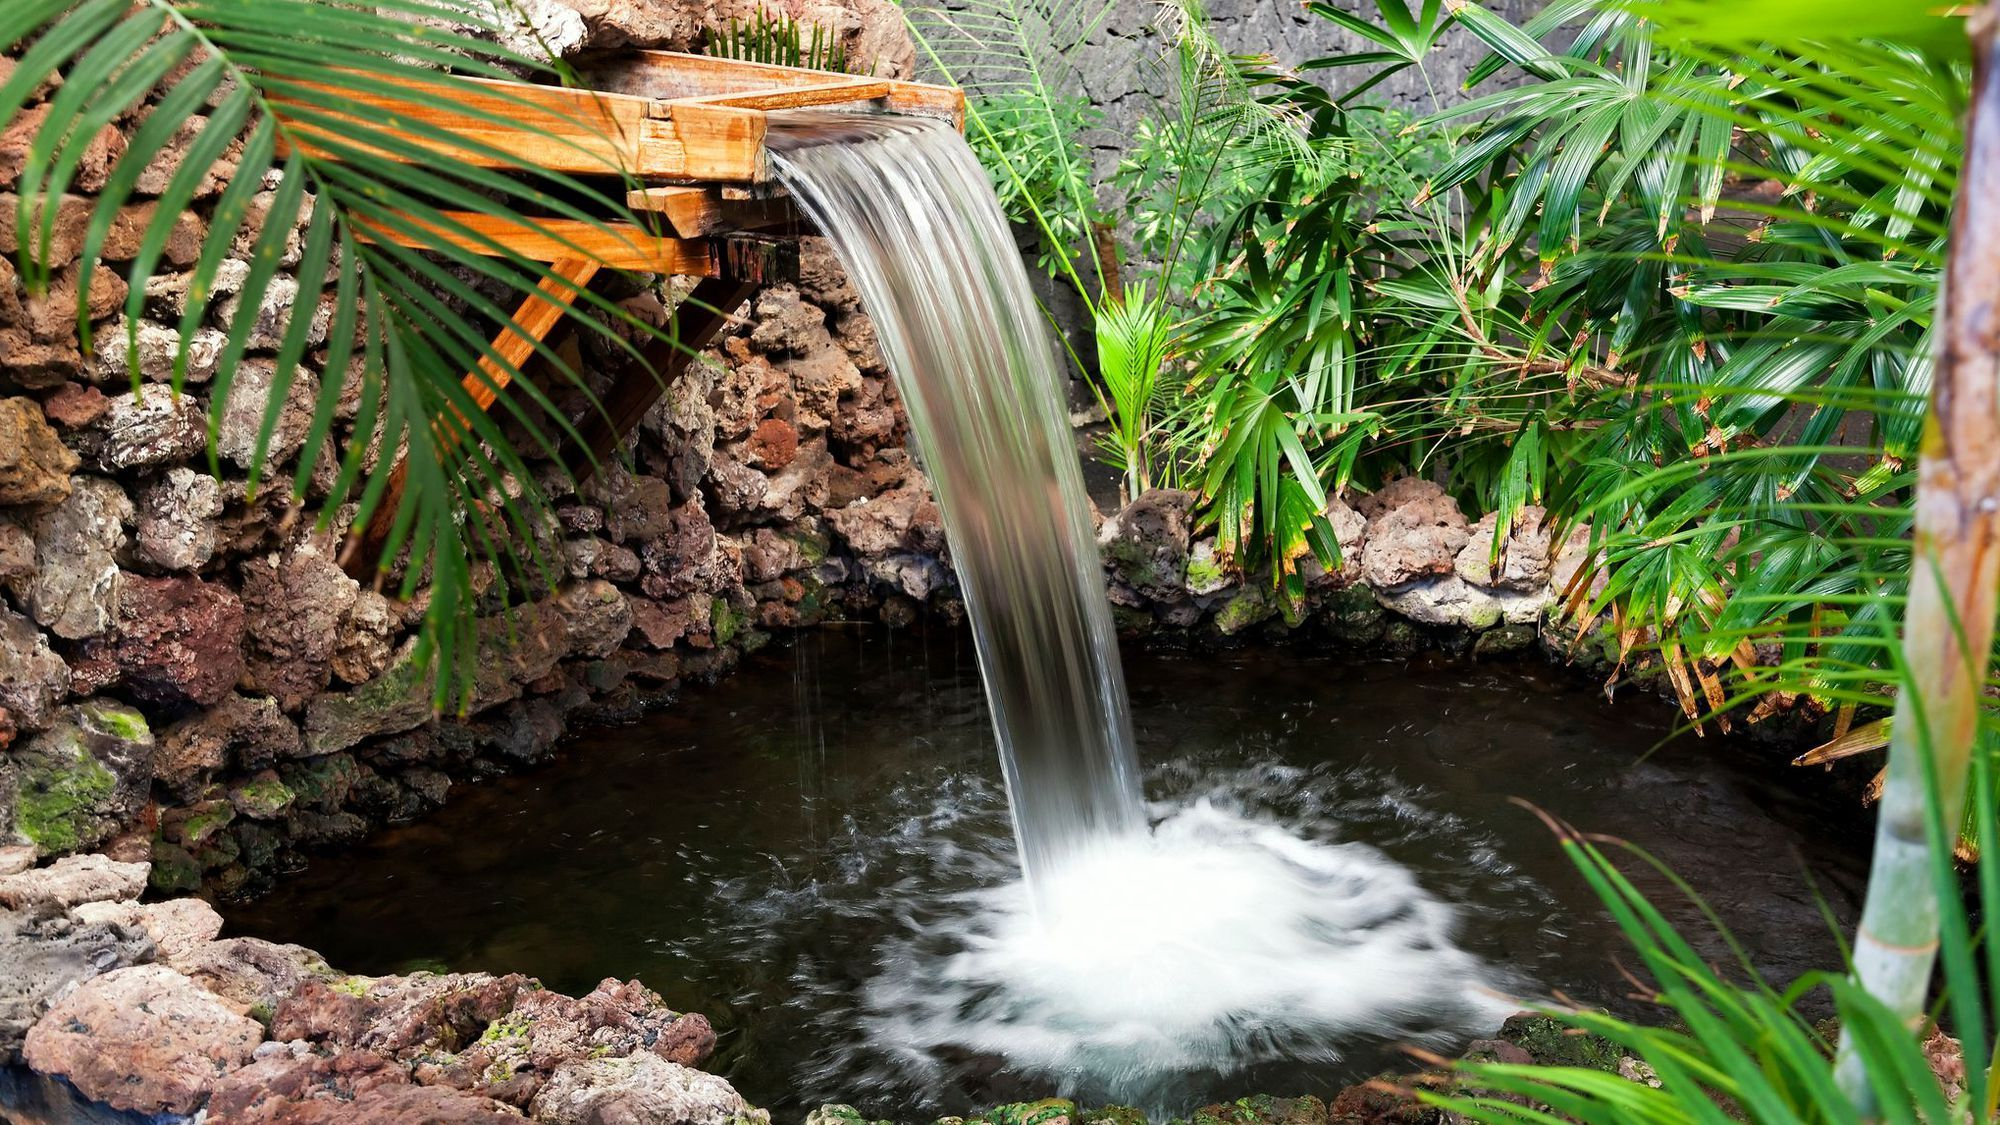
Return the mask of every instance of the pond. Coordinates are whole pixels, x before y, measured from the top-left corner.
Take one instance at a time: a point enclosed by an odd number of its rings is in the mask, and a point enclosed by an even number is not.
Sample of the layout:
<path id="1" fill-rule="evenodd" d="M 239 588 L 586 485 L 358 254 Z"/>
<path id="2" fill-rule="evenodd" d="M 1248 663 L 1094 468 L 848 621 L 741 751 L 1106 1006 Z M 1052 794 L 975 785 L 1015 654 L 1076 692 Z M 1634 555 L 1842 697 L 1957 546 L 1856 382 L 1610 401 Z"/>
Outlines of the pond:
<path id="1" fill-rule="evenodd" d="M 678 1008 L 706 1013 L 722 1036 L 715 1067 L 783 1121 L 827 1099 L 905 1121 L 1057 1092 L 1175 1111 L 1252 1092 L 1325 1094 L 1398 1063 L 1397 1038 L 1460 1046 L 1480 1022 L 1416 1009 L 1296 1051 L 1252 1010 L 1231 1012 L 1232 1034 L 1270 1049 L 1245 1053 L 1243 1065 L 1120 1070 L 1077 1049 L 1061 1013 L 1011 1032 L 1049 1040 L 1037 1066 L 1010 1066 L 1014 1044 L 987 1039 L 955 1046 L 911 1029 L 982 1002 L 977 994 L 931 989 L 939 970 L 979 942 L 980 896 L 1013 877 L 1012 835 L 978 672 L 966 634 L 836 626 L 787 638 L 750 658 L 735 676 L 635 725 L 579 733 L 547 768 L 456 790 L 444 810 L 313 865 L 267 898 L 226 908 L 233 932 L 310 945 L 350 972 L 382 973 L 421 968 L 530 972 L 558 991 L 585 992 L 604 976 L 640 977 Z M 1411 878 L 1490 988 L 1488 1013 L 1551 993 L 1641 1016 L 1618 935 L 1540 820 L 1508 799 L 1520 798 L 1589 831 L 1615 832 L 1671 865 L 1707 898 L 1767 974 L 1781 980 L 1838 962 L 1822 910 L 1851 925 L 1866 872 L 1867 817 L 1806 773 L 1780 773 L 1773 752 L 1718 738 L 1673 737 L 1675 712 L 1641 692 L 1608 703 L 1585 676 L 1541 663 L 1353 660 L 1294 647 L 1215 654 L 1128 650 L 1126 666 L 1152 817 L 1176 823 L 1217 808 L 1248 823 L 1271 823 L 1367 871 Z M 1249 941 L 1275 921 L 1226 888 L 1210 902 L 1175 900 L 1132 932 L 1208 931 Z M 1340 1002 L 1365 1004 L 1410 962 L 1354 960 Z M 1728 951 L 1659 877 L 1640 882 L 1718 960 Z"/>

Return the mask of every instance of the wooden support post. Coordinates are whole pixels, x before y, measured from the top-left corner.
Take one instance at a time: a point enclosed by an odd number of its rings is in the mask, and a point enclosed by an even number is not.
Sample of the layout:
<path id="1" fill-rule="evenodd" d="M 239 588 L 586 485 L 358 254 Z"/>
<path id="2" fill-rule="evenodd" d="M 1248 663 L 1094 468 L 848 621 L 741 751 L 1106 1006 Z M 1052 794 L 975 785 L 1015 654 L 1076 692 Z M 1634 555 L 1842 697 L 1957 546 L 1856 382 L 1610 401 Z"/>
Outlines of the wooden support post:
<path id="1" fill-rule="evenodd" d="M 516 327 L 503 331 L 493 342 L 494 355 L 483 358 L 475 371 L 466 375 L 461 384 L 480 410 L 486 411 L 534 352 L 536 346 L 554 328 L 601 265 L 598 260 L 581 259 L 553 262 L 550 276 L 544 278 L 512 317 Z M 376 571 L 401 502 L 407 474 L 407 463 L 399 457 L 381 499 L 366 528 L 350 538 L 339 559 L 344 569 L 358 580 Z M 440 438 L 451 442 L 468 428 L 463 425 L 456 428 L 440 428 Z"/>
<path id="2" fill-rule="evenodd" d="M 695 357 L 728 326 L 732 313 L 756 290 L 758 282 L 728 276 L 702 279 L 676 309 L 665 340 L 656 340 L 644 350 L 642 369 L 629 371 L 616 382 L 597 409 L 575 424 L 583 441 L 566 446 L 562 460 L 579 484 L 593 476 Z"/>

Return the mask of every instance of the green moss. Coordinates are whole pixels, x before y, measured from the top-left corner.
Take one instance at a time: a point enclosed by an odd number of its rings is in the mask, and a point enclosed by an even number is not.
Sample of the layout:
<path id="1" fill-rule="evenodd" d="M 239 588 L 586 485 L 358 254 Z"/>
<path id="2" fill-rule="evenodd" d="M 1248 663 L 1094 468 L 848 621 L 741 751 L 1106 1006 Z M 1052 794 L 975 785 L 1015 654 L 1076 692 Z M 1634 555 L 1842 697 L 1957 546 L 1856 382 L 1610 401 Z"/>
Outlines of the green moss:
<path id="1" fill-rule="evenodd" d="M 135 709 L 115 704 L 92 702 L 79 707 L 79 715 L 87 725 L 99 731 L 127 741 L 140 742 L 151 740 L 152 734 L 143 715 Z"/>
<path id="2" fill-rule="evenodd" d="M 1052 1098 L 1032 1102 L 1014 1103 L 995 1107 L 968 1119 L 968 1125 L 979 1123 L 986 1125 L 1056 1125 L 1077 1120 L 1078 1112 L 1075 1103 L 1066 1099 Z"/>
<path id="3" fill-rule="evenodd" d="M 196 808 L 181 824 L 181 842 L 190 849 L 199 850 L 234 820 L 235 814 L 233 809 L 227 802 L 215 801 Z M 231 848 L 232 859 L 237 853 L 237 849 Z"/>
<path id="4" fill-rule="evenodd" d="M 527 1040 L 532 1025 L 525 1017 L 504 1016 L 488 1025 L 481 1037 L 477 1042 L 481 1045 L 491 1046 L 510 1040 Z"/>
<path id="5" fill-rule="evenodd" d="M 1188 562 L 1186 572 L 1186 585 L 1193 590 L 1211 589 L 1226 584 L 1230 576 L 1228 567 L 1219 559 L 1212 555 L 1208 557 L 1192 556 Z"/>
<path id="6" fill-rule="evenodd" d="M 1273 616 L 1278 611 L 1272 600 L 1260 587 L 1246 586 L 1235 594 L 1215 615 L 1214 622 L 1217 629 L 1224 635 L 1233 635 Z"/>
<path id="7" fill-rule="evenodd" d="M 810 566 L 815 566 L 824 561 L 828 554 L 829 546 L 826 540 L 820 537 L 803 533 L 788 536 L 796 547 L 805 563 Z"/>
<path id="8" fill-rule="evenodd" d="M 745 617 L 737 612 L 725 598 L 717 597 L 711 603 L 711 633 L 717 645 L 727 645 L 732 641 L 744 623 Z"/>
<path id="9" fill-rule="evenodd" d="M 84 842 L 84 832 L 96 815 L 94 810 L 112 795 L 118 783 L 114 774 L 93 757 L 85 752 L 68 765 L 48 764 L 47 768 L 30 771 L 20 787 L 16 809 L 16 828 L 46 854 L 62 854 L 76 851 Z"/>
<path id="10" fill-rule="evenodd" d="M 249 780 L 236 788 L 231 797 L 232 804 L 249 816 L 265 819 L 273 818 L 283 813 L 295 800 L 297 794 L 274 773 L 265 773 Z"/>
<path id="11" fill-rule="evenodd" d="M 1622 1051 L 1610 1041 L 1600 1036 L 1581 1032 L 1549 1016 L 1522 1014 L 1509 1018 L 1502 1027 L 1499 1037 L 1524 1048 L 1539 1065 L 1579 1067 L 1617 1073 Z"/>
<path id="12" fill-rule="evenodd" d="M 198 890 L 201 885 L 200 867 L 187 851 L 156 837 L 152 849 L 152 864 L 149 876 L 149 885 L 154 892 L 167 896 L 189 893 Z"/>
<path id="13" fill-rule="evenodd" d="M 357 997 L 366 997 L 373 978 L 351 975 L 332 981 L 330 986 L 334 991 L 347 995 Z"/>
<path id="14" fill-rule="evenodd" d="M 1081 1125 L 1148 1125 L 1148 1120 L 1144 1112 L 1133 1107 L 1118 1105 L 1110 1105 L 1087 1111 L 1082 1114 L 1080 1119 Z"/>

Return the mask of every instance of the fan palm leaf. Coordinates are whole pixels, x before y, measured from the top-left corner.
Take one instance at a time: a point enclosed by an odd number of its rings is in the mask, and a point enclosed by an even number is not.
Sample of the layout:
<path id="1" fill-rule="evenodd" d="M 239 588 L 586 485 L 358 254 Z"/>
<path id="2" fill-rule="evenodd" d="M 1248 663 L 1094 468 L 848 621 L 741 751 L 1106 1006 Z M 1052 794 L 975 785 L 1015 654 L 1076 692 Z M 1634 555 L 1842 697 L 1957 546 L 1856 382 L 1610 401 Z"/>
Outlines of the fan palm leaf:
<path id="1" fill-rule="evenodd" d="M 401 450 L 410 469 L 394 513 L 383 574 L 406 548 L 399 592 L 432 589 L 419 660 L 437 657 L 460 674 L 436 679 L 440 703 L 468 683 L 474 642 L 475 563 L 499 561 L 498 582 L 545 582 L 552 571 L 533 546 L 550 513 L 529 458 L 553 456 L 572 424 L 487 338 L 493 328 L 515 329 L 511 307 L 557 276 L 480 231 L 555 216 L 604 227 L 629 216 L 620 191 L 524 162 L 518 154 L 427 122 L 430 111 L 487 120 L 497 128 L 536 136 L 535 114 L 473 80 L 528 75 L 557 82 L 551 63 L 499 46 L 490 6 L 446 0 L 384 0 L 367 8 L 293 0 L 26 0 L 0 10 L 0 45 L 19 60 L 0 90 L 0 121 L 13 121 L 52 74 L 64 79 L 45 106 L 19 178 L 16 223 L 21 280 L 33 292 L 46 287 L 58 205 L 73 188 L 86 149 L 104 129 L 134 119 L 125 149 L 95 197 L 81 255 L 84 293 L 106 239 L 149 166 L 177 158 L 127 271 L 126 340 L 92 340 L 88 310 L 77 311 L 85 346 L 124 347 L 137 391 L 136 330 L 171 236 L 213 176 L 227 174 L 189 278 L 171 384 L 182 391 L 195 329 L 214 320 L 227 336 L 210 396 L 211 438 L 252 345 L 274 352 L 277 372 L 258 429 L 249 487 L 280 471 L 271 444 L 302 358 L 324 345 L 326 378 L 313 396 L 311 424 L 287 486 L 295 505 L 318 502 L 322 530 L 365 525 L 389 496 L 387 464 Z M 575 325 L 625 350 L 639 326 L 601 296 L 576 291 Z M 283 275 L 296 276 L 298 292 L 269 342 L 254 337 Z M 248 238 L 247 268 L 226 306 L 217 294 L 219 274 Z M 460 380 L 482 369 L 496 405 L 489 416 Z M 357 114 L 355 105 L 387 95 L 405 104 L 405 114 Z M 335 427 L 349 382 L 358 384 L 355 420 L 343 436 Z M 322 493 L 314 477 L 329 457 L 339 468 Z"/>

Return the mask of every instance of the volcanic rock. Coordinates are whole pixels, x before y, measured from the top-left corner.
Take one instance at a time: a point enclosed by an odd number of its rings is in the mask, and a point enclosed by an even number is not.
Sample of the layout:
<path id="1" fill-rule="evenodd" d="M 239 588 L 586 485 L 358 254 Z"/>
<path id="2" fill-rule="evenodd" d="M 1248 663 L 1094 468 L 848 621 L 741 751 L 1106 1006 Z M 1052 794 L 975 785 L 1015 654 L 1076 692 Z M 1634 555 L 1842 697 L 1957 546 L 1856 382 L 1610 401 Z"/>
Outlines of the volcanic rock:
<path id="1" fill-rule="evenodd" d="M 263 1039 L 263 1028 L 252 1019 L 236 1014 L 181 975 L 163 966 L 145 965 L 119 969 L 87 981 L 51 1009 L 27 1034 L 23 1055 L 38 1072 L 65 1077 L 85 1095 L 119 1109 L 148 1113 L 190 1113 L 201 1106 L 220 1077 L 248 1062 L 255 1046 Z"/>

